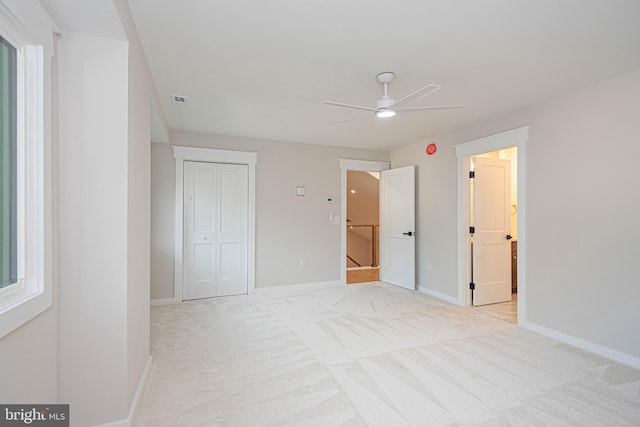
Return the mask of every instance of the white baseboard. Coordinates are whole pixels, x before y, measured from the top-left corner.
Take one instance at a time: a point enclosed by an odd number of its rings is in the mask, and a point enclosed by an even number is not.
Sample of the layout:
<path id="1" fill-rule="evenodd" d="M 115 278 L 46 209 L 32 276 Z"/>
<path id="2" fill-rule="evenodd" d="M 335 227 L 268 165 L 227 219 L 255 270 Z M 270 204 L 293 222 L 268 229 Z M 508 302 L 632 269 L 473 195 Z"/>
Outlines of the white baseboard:
<path id="1" fill-rule="evenodd" d="M 449 303 L 456 305 L 461 305 L 458 300 L 458 299 L 427 288 L 422 286 L 418 286 L 418 291 Z"/>
<path id="2" fill-rule="evenodd" d="M 284 293 L 301 290 L 306 290 L 317 289 L 325 287 L 330 287 L 345 286 L 340 280 L 336 281 L 316 282 L 308 283 L 285 285 L 280 285 L 258 288 L 249 290 L 248 295 L 254 295 L 269 294 Z M 179 299 L 173 298 L 166 298 L 162 299 L 154 299 L 150 301 L 150 306 L 158 306 L 183 303 Z"/>
<path id="3" fill-rule="evenodd" d="M 292 292 L 306 291 L 316 289 L 335 287 L 342 287 L 346 285 L 339 280 L 335 281 L 317 282 L 308 283 L 284 285 L 256 288 L 253 294 L 260 295 L 274 295 L 279 293 L 286 294 Z"/>
<path id="4" fill-rule="evenodd" d="M 96 427 L 131 427 L 133 424 L 135 416 L 140 400 L 143 391 L 148 379 L 151 370 L 152 362 L 152 356 L 149 356 L 144 370 L 142 374 L 132 401 L 127 419 L 122 420 L 109 423 L 102 424 Z"/>
<path id="5" fill-rule="evenodd" d="M 165 298 L 163 299 L 153 299 L 150 301 L 150 305 L 153 306 L 167 305 L 180 303 L 183 302 L 175 298 Z"/>
<path id="6" fill-rule="evenodd" d="M 622 364 L 630 366 L 640 370 L 640 358 L 606 347 L 551 329 L 525 320 L 517 325 L 523 328 L 540 334 L 564 343 L 603 357 Z"/>

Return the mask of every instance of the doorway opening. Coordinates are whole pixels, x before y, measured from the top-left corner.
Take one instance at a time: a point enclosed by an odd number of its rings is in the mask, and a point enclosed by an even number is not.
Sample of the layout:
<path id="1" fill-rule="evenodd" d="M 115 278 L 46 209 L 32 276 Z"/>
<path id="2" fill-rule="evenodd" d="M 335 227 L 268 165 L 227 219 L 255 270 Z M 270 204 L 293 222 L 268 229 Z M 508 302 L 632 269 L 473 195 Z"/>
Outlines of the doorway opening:
<path id="1" fill-rule="evenodd" d="M 371 282 L 379 280 L 379 243 L 378 239 L 379 223 L 379 187 L 380 173 L 376 171 L 358 171 L 348 170 L 347 175 L 347 195 L 346 202 L 347 206 L 346 225 L 346 267 L 347 271 L 346 282 L 348 284 Z"/>
<path id="2" fill-rule="evenodd" d="M 479 310 L 512 323 L 517 323 L 517 230 L 518 220 L 517 191 L 517 147 L 508 148 L 475 155 L 470 160 L 469 194 L 470 242 L 470 269 L 473 286 L 471 304 Z"/>
<path id="3" fill-rule="evenodd" d="M 514 163 L 516 167 L 515 176 L 515 201 L 511 202 L 510 195 L 507 214 L 510 223 L 514 221 L 509 227 L 513 232 L 504 234 L 501 238 L 503 243 L 509 243 L 506 247 L 510 248 L 509 234 L 516 236 L 517 254 L 513 260 L 510 249 L 504 253 L 497 250 L 492 253 L 490 248 L 487 256 L 502 260 L 504 267 L 509 266 L 508 283 L 510 291 L 512 289 L 511 276 L 511 263 L 515 263 L 515 283 L 517 290 L 514 307 L 517 312 L 516 317 L 519 324 L 526 322 L 526 205 L 526 173 L 526 145 L 529 135 L 529 126 L 517 129 L 455 146 L 458 159 L 458 303 L 463 306 L 472 306 L 476 283 L 478 279 L 478 259 L 474 260 L 475 264 L 472 269 L 472 256 L 471 243 L 478 245 L 478 236 L 471 227 L 478 218 L 474 218 L 472 212 L 472 186 L 470 177 L 473 156 L 480 159 L 480 155 L 513 148 Z M 491 283 L 492 276 L 485 274 L 484 279 Z M 517 215 L 510 215 L 515 210 Z M 494 272 L 506 271 L 498 269 Z"/>
<path id="4" fill-rule="evenodd" d="M 362 207 L 357 204 L 356 195 L 363 195 L 365 191 L 373 198 L 374 188 L 378 186 L 380 172 L 389 169 L 390 164 L 386 162 L 340 159 L 340 165 L 342 174 L 341 181 L 341 216 L 345 219 L 341 230 L 341 284 L 370 282 L 379 280 L 379 246 L 373 247 L 365 242 L 369 241 L 378 241 L 378 213 L 375 217 L 358 213 Z M 367 183 L 357 187 L 349 187 L 349 174 L 354 178 Z M 352 247 L 347 252 L 348 238 L 352 241 Z M 356 201 L 349 212 L 349 205 L 351 200 Z M 378 204 L 379 188 L 375 195 Z M 365 205 L 370 206 L 374 202 L 370 201 Z M 348 213 L 356 216 L 351 218 Z M 358 172 L 355 176 L 352 172 Z M 355 189 L 355 193 L 350 192 Z M 361 264 L 359 268 L 356 264 Z M 378 179 L 374 178 L 376 174 Z M 354 214 L 353 207 L 356 211 Z"/>

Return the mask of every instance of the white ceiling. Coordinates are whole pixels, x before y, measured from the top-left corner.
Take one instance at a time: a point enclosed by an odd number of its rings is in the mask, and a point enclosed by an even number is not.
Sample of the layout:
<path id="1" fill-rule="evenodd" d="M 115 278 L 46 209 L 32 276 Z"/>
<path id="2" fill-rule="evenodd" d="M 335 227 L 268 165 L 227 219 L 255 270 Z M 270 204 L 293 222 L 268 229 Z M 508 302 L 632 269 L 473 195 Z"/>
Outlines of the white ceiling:
<path id="1" fill-rule="evenodd" d="M 244 0 L 222 1 L 198 0 L 129 0 L 170 129 L 310 143 L 380 149 L 389 149 L 466 126 L 584 86 L 640 68 L 640 0 L 365 0 Z M 383 90 L 374 78 L 381 71 L 394 71 L 397 76 L 389 89 L 395 100 L 429 83 L 440 84 L 442 89 L 412 105 L 465 104 L 465 109 L 405 114 L 385 120 L 372 117 L 329 126 L 328 122 L 362 116 L 364 112 L 325 105 L 324 100 L 374 106 Z M 170 99 L 175 94 L 189 97 L 186 106 L 174 106 Z"/>

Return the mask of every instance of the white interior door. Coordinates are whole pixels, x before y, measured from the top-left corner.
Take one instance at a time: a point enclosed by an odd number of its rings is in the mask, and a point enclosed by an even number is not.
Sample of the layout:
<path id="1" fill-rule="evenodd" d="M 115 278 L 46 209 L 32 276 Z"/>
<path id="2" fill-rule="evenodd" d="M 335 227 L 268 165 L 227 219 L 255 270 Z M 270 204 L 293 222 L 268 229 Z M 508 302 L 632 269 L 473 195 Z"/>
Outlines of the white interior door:
<path id="1" fill-rule="evenodd" d="M 415 166 L 409 166 L 400 168 L 382 171 L 380 177 L 380 227 L 379 232 L 380 254 L 380 280 L 415 291 Z"/>
<path id="2" fill-rule="evenodd" d="M 473 305 L 483 305 L 507 301 L 511 300 L 511 257 L 509 236 L 510 230 L 510 160 L 480 157 L 474 157 L 473 197 L 473 224 L 474 228 L 473 241 L 473 281 L 475 285 L 473 300 Z"/>
<path id="3" fill-rule="evenodd" d="M 247 236 L 248 180 L 248 169 L 246 165 L 223 164 L 184 161 L 184 185 L 183 198 L 184 220 L 183 299 L 186 300 L 247 293 Z"/>

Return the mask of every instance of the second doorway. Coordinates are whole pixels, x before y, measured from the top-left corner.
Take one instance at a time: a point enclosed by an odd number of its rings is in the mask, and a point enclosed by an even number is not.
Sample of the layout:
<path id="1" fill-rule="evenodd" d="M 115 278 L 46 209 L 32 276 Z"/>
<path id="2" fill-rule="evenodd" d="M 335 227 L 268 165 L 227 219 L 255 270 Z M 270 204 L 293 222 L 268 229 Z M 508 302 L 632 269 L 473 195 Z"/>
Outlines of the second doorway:
<path id="1" fill-rule="evenodd" d="M 349 170 L 347 174 L 347 192 L 346 241 L 347 249 L 345 262 L 347 271 L 346 278 L 347 284 L 371 282 L 379 280 L 379 244 L 378 240 L 379 222 L 379 188 L 380 172 L 373 172 Z"/>

